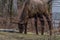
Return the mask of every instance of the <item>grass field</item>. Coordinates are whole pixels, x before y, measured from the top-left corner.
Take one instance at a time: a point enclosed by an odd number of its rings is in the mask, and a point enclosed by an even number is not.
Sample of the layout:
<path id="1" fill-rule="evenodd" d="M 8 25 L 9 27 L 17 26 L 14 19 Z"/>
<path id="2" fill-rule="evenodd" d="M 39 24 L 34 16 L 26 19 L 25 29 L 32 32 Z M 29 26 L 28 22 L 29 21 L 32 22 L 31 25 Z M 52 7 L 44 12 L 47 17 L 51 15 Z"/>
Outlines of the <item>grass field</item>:
<path id="1" fill-rule="evenodd" d="M 42 37 L 42 35 L 30 34 L 32 33 L 26 34 L 14 33 L 4 32 L 0 32 L 0 40 L 60 40 L 60 36 L 58 35 L 51 36 L 47 35 L 43 35 Z"/>

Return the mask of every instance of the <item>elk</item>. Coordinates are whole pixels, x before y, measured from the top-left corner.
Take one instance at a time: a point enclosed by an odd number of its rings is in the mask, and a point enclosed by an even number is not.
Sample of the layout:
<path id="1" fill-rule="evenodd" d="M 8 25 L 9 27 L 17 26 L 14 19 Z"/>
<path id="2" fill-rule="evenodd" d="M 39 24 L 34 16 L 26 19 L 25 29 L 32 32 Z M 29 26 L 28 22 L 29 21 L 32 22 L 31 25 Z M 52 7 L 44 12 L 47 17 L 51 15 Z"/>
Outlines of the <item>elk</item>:
<path id="1" fill-rule="evenodd" d="M 43 36 L 44 32 L 44 26 L 45 24 L 43 16 L 45 17 L 47 21 L 49 26 L 50 34 L 51 36 L 52 30 L 51 32 L 52 28 L 51 30 L 52 25 L 51 27 L 51 21 L 49 9 L 49 5 L 48 4 L 49 0 L 25 0 L 25 3 L 21 14 L 19 24 L 18 22 L 19 27 L 18 25 L 19 31 L 21 33 L 23 33 L 23 30 L 26 35 L 27 33 L 27 25 L 28 21 L 30 18 L 34 18 L 35 20 L 35 24 L 36 34 L 38 34 L 37 23 L 37 19 L 38 17 L 41 23 L 41 33 Z"/>

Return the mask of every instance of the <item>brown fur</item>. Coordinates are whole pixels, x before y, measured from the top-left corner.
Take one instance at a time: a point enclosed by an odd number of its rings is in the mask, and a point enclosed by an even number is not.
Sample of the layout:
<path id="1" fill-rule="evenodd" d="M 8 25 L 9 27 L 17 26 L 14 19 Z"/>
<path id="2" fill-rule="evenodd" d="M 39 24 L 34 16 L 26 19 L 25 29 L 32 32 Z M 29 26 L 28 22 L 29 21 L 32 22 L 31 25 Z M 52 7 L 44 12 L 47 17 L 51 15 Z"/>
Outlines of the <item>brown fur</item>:
<path id="1" fill-rule="evenodd" d="M 30 0 L 29 3 L 26 4 L 23 11 L 24 13 L 22 14 L 21 19 L 23 18 L 24 20 L 22 20 L 23 21 L 25 20 L 25 21 L 27 21 L 28 17 L 33 17 L 34 14 L 37 14 L 37 11 L 38 13 L 47 15 L 47 16 L 50 16 L 50 13 L 48 9 L 49 7 L 47 3 L 48 0 L 45 1 L 44 0 Z M 22 17 L 22 16 L 24 16 L 24 17 Z M 40 1 L 38 2 L 38 1 Z M 24 15 L 23 15 L 24 14 Z"/>
<path id="2" fill-rule="evenodd" d="M 26 4 L 23 10 L 23 12 L 22 12 L 21 17 L 20 16 L 21 20 L 20 20 L 20 24 L 24 24 L 24 23 L 27 23 L 29 18 L 35 17 L 35 21 L 36 21 L 37 18 L 36 17 L 38 16 L 40 18 L 40 21 L 41 21 L 41 26 L 42 26 L 42 29 L 44 29 L 43 25 L 44 26 L 44 19 L 43 19 L 43 14 L 46 17 L 49 26 L 50 25 L 49 28 L 51 29 L 51 21 L 49 16 L 50 14 L 48 8 L 49 8 L 48 4 L 47 4 L 47 1 L 44 1 L 44 0 L 29 0 Z M 44 30 L 42 30 L 42 35 Z M 37 26 L 36 24 L 34 25 Z M 37 23 L 37 22 L 34 22 Z M 36 15 L 38 15 L 36 16 Z M 41 19 L 42 19 L 42 20 Z M 49 20 L 49 21 L 48 21 Z M 36 28 L 37 28 L 37 27 Z M 38 34 L 38 33 L 37 33 Z"/>

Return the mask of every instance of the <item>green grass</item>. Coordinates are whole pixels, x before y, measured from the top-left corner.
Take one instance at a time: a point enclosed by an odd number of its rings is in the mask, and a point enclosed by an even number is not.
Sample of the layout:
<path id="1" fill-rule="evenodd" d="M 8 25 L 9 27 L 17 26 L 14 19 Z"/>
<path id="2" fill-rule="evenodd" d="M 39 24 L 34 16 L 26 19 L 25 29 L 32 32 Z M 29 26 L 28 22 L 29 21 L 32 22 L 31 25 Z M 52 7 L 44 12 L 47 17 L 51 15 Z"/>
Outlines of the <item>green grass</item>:
<path id="1" fill-rule="evenodd" d="M 4 32 L 0 32 L 0 40 L 60 40 L 60 36 L 58 35 L 48 36 L 50 35 L 39 35 L 33 34 L 29 32 L 30 33 L 26 34 L 14 33 Z"/>

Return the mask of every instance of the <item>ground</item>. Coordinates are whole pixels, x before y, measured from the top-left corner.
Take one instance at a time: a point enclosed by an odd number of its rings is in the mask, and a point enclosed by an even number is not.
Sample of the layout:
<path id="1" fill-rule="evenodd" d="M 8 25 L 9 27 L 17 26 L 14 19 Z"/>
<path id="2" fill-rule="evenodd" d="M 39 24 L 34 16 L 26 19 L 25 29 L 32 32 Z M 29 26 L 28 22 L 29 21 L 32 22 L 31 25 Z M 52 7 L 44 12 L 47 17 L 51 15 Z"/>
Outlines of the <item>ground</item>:
<path id="1" fill-rule="evenodd" d="M 60 36 L 54 35 L 55 36 L 43 35 L 42 37 L 42 35 L 30 34 L 32 33 L 26 34 L 14 33 L 4 32 L 0 32 L 0 40 L 60 40 Z"/>

